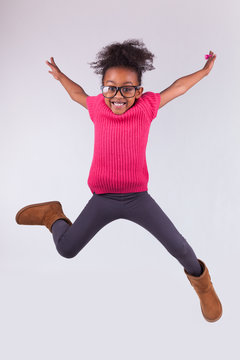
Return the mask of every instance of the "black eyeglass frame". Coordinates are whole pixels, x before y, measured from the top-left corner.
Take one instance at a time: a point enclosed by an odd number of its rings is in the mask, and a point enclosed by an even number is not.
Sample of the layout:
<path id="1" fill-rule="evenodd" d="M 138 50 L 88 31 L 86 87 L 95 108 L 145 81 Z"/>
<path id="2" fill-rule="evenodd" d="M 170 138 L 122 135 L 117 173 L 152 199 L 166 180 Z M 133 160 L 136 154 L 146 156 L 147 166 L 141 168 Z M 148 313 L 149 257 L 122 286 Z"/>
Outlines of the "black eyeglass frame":
<path id="1" fill-rule="evenodd" d="M 103 88 L 106 87 L 114 87 L 116 92 L 115 93 L 113 96 L 109 97 L 105 96 L 104 94 L 102 95 L 106 98 L 112 98 L 116 95 L 119 90 L 120 90 L 121 95 L 125 98 L 130 98 L 134 97 L 136 93 L 136 89 L 138 89 L 138 91 L 141 87 L 140 85 L 136 86 L 131 85 L 127 85 L 118 87 L 109 85 L 110 86 L 105 85 L 101 85 L 101 87 L 100 87 L 102 91 L 102 94 L 103 92 Z M 124 96 L 122 93 L 122 88 L 126 88 L 127 87 L 134 87 L 135 91 L 134 95 L 130 97 Z"/>

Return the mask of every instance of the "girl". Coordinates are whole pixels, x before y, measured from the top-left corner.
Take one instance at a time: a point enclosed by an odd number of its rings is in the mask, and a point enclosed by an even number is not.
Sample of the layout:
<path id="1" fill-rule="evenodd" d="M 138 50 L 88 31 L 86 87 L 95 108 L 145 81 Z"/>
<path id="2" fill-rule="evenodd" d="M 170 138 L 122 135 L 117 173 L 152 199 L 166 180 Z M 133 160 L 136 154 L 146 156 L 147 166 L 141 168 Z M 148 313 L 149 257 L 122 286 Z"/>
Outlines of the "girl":
<path id="1" fill-rule="evenodd" d="M 50 61 L 46 61 L 54 78 L 60 82 L 69 94 L 71 98 L 87 109 L 94 124 L 95 137 L 93 158 L 88 179 L 88 185 L 93 195 L 73 224 L 65 215 L 60 202 L 54 201 L 28 205 L 17 212 L 16 219 L 17 224 L 34 225 L 44 225 L 51 231 L 58 253 L 67 258 L 73 258 L 90 241 L 99 230 L 109 223 L 120 218 L 135 222 L 146 229 L 161 242 L 171 255 L 175 257 L 183 267 L 185 274 L 199 297 L 202 314 L 207 321 L 213 322 L 218 320 L 222 314 L 222 308 L 221 303 L 213 287 L 207 267 L 203 261 L 198 259 L 190 245 L 179 232 L 167 216 L 148 192 L 147 186 L 149 177 L 146 160 L 146 149 L 151 122 L 157 115 L 159 109 L 173 99 L 183 94 L 210 72 L 217 56 L 210 51 L 205 66 L 200 70 L 192 74 L 178 79 L 169 87 L 159 93 L 149 92 L 143 93 L 142 80 L 142 72 L 155 69 L 152 64 L 154 55 L 147 49 L 142 41 L 132 39 L 119 43 L 115 42 L 103 48 L 97 55 L 97 61 L 90 63 L 97 74 L 101 74 L 102 80 L 101 92 L 96 96 L 90 96 L 86 94 L 82 87 L 72 81 L 59 70 L 52 56 Z"/>

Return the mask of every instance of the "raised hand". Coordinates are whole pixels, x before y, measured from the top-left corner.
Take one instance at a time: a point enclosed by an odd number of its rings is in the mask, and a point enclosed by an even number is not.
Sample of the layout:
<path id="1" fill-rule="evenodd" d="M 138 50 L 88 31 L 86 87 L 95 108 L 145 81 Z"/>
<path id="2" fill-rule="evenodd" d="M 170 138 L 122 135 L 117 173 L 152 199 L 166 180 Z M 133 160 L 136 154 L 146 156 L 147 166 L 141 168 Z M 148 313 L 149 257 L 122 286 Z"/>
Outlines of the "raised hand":
<path id="1" fill-rule="evenodd" d="M 215 54 L 211 51 L 209 51 L 208 59 L 204 67 L 203 68 L 203 69 L 206 73 L 207 74 L 210 72 L 214 64 L 216 58 L 216 54 Z"/>
<path id="2" fill-rule="evenodd" d="M 46 62 L 47 65 L 49 65 L 52 71 L 47 71 L 50 73 L 51 73 L 56 80 L 59 80 L 60 78 L 61 71 L 60 70 L 57 66 L 55 62 L 53 57 L 50 58 L 51 62 L 47 61 Z"/>

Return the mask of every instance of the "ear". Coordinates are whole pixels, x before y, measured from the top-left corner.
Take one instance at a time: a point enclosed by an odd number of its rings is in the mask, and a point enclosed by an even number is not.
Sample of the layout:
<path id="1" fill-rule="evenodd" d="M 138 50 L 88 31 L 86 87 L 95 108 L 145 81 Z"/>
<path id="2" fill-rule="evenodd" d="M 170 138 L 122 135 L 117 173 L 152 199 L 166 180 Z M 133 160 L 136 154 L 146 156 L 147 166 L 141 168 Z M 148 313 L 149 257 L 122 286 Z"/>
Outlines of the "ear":
<path id="1" fill-rule="evenodd" d="M 140 98 L 143 92 L 144 88 L 142 87 L 139 88 L 141 89 L 136 90 L 136 96 L 135 94 L 136 99 Z"/>

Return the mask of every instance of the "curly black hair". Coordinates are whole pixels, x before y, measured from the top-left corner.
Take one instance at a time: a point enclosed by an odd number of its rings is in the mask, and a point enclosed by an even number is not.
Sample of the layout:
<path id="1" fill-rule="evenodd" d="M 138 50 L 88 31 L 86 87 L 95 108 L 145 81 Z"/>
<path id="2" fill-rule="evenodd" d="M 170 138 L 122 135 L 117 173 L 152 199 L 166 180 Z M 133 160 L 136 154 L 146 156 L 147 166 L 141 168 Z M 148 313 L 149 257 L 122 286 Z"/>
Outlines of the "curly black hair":
<path id="1" fill-rule="evenodd" d="M 95 69 L 94 73 L 102 75 L 102 84 L 103 86 L 104 77 L 106 70 L 111 67 L 117 67 L 115 66 L 125 67 L 136 71 L 138 77 L 139 85 L 141 85 L 142 73 L 146 71 L 155 69 L 152 64 L 155 55 L 150 52 L 145 46 L 142 40 L 130 39 L 123 42 L 124 43 L 114 42 L 104 47 L 100 50 L 96 56 L 96 61 L 89 63 L 91 67 Z"/>

